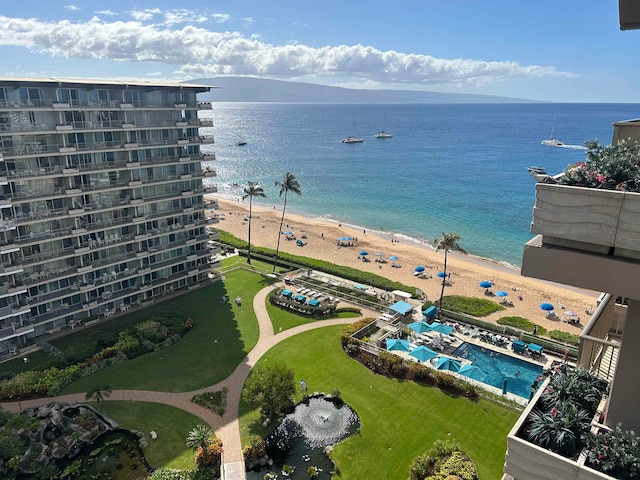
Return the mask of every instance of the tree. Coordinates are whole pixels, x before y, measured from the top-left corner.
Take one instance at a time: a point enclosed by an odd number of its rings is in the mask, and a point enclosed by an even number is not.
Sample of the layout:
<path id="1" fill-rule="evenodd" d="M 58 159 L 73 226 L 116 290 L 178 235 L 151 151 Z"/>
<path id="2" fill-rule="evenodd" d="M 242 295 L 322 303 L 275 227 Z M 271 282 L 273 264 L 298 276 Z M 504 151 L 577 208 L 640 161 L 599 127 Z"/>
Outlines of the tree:
<path id="1" fill-rule="evenodd" d="M 468 253 L 458 245 L 461 236 L 454 233 L 448 233 L 442 232 L 442 235 L 434 240 L 433 245 L 437 251 L 440 250 L 444 250 L 444 263 L 442 285 L 438 311 L 438 318 L 440 318 L 442 307 L 442 302 L 444 294 L 444 291 L 447 279 L 447 256 L 449 251 L 455 251 L 464 254 Z"/>
<path id="2" fill-rule="evenodd" d="M 189 433 L 186 439 L 186 446 L 194 450 L 195 450 L 199 447 L 203 449 L 207 448 L 211 441 L 211 437 L 213 436 L 213 431 L 208 425 L 198 424 Z"/>
<path id="3" fill-rule="evenodd" d="M 252 211 L 252 203 L 253 197 L 266 197 L 263 188 L 256 182 L 249 181 L 244 188 L 243 202 L 247 198 L 249 198 L 249 209 L 248 232 L 248 248 L 247 263 L 251 264 L 251 258 L 250 254 L 251 248 L 251 233 Z"/>
<path id="4" fill-rule="evenodd" d="M 251 405 L 259 408 L 264 418 L 271 418 L 284 414 L 293 406 L 293 400 L 296 390 L 296 385 L 294 379 L 294 370 L 283 364 L 274 364 L 276 365 L 265 367 L 259 367 L 255 369 L 245 383 L 244 396 L 245 400 Z"/>
<path id="5" fill-rule="evenodd" d="M 100 387 L 95 387 L 87 392 L 85 395 L 85 400 L 95 400 L 98 404 L 103 400 L 111 395 L 112 391 L 111 386 L 108 385 Z"/>
<path id="6" fill-rule="evenodd" d="M 282 232 L 282 227 L 284 220 L 287 202 L 287 195 L 289 191 L 291 191 L 301 196 L 302 193 L 299 182 L 293 174 L 289 172 L 284 174 L 283 181 L 276 181 L 274 186 L 280 187 L 279 195 L 282 196 L 284 192 L 284 201 L 280 225 L 278 232 L 277 244 L 273 267 L 273 272 L 275 272 L 276 268 L 279 250 L 279 246 Z"/>

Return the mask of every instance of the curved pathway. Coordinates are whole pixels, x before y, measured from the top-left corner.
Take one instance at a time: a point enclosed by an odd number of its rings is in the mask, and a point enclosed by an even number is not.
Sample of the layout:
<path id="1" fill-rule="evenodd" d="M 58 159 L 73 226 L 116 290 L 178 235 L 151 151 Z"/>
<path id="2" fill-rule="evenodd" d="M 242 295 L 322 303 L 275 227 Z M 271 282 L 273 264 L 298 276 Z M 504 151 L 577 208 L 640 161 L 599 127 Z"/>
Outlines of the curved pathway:
<path id="1" fill-rule="evenodd" d="M 297 326 L 275 334 L 272 323 L 266 308 L 266 296 L 276 287 L 268 286 L 258 292 L 253 298 L 253 306 L 259 327 L 259 339 L 254 347 L 227 378 L 213 385 L 195 391 L 176 393 L 139 390 L 114 390 L 107 400 L 121 400 L 142 401 L 160 403 L 176 407 L 191 413 L 206 421 L 214 430 L 217 438 L 223 441 L 225 465 L 241 463 L 243 459 L 238 417 L 238 410 L 242 388 L 249 373 L 258 360 L 273 346 L 286 339 L 303 332 L 331 325 L 350 324 L 358 318 L 323 320 Z M 193 395 L 214 389 L 218 390 L 227 387 L 227 408 L 223 418 L 209 410 L 190 402 Z M 47 397 L 1 404 L 5 409 L 12 412 L 17 412 L 25 408 L 33 407 L 55 401 L 71 403 L 86 403 L 85 394 L 78 393 L 51 397 Z M 362 309 L 363 317 L 374 318 L 379 314 L 371 310 Z"/>

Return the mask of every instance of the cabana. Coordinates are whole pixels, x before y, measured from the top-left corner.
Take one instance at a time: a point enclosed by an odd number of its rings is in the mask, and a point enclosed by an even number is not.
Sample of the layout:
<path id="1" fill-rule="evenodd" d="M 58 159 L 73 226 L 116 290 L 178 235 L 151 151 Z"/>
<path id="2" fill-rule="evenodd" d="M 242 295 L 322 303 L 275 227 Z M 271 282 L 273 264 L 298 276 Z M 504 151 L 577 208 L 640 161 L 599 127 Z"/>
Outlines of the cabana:
<path id="1" fill-rule="evenodd" d="M 515 352 L 524 353 L 525 351 L 526 345 L 523 341 L 519 340 L 513 340 L 512 343 L 512 350 Z"/>
<path id="2" fill-rule="evenodd" d="M 425 310 L 424 309 L 423 315 L 428 319 L 426 320 L 430 320 L 436 316 L 437 312 L 437 307 L 434 305 L 431 306 Z"/>
<path id="3" fill-rule="evenodd" d="M 308 300 L 307 304 L 311 306 L 319 306 L 320 304 L 320 302 L 316 299 L 312 299 Z"/>
<path id="4" fill-rule="evenodd" d="M 529 343 L 528 348 L 528 349 L 533 357 L 537 357 L 541 355 L 542 353 L 543 347 L 534 343 Z"/>
<path id="5" fill-rule="evenodd" d="M 283 291 L 282 289 L 281 295 L 288 298 L 291 298 L 293 293 L 291 290 L 285 289 Z"/>
<path id="6" fill-rule="evenodd" d="M 414 307 L 410 304 L 404 301 L 398 301 L 389 307 L 389 314 L 394 315 L 399 315 L 404 318 L 407 317 L 411 317 L 413 314 Z"/>

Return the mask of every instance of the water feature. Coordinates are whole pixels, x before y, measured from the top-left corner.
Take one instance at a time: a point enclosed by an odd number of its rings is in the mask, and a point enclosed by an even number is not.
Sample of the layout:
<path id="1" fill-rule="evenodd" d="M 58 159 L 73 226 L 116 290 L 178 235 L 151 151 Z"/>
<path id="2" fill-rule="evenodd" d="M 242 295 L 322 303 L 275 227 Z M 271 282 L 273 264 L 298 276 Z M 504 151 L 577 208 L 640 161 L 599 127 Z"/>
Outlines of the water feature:
<path id="1" fill-rule="evenodd" d="M 281 423 L 266 439 L 267 453 L 272 461 L 272 465 L 247 472 L 247 480 L 261 480 L 265 478 L 265 474 L 271 473 L 281 478 L 286 477 L 282 472 L 284 465 L 291 465 L 296 470 L 288 478 L 297 479 L 309 478 L 308 470 L 310 466 L 319 467 L 317 479 L 330 479 L 333 468 L 333 464 L 325 453 L 325 448 L 335 444 L 355 433 L 360 425 L 359 419 L 353 410 L 346 405 L 326 399 L 323 395 L 319 397 L 311 397 L 297 405 L 293 413 L 286 416 Z"/>

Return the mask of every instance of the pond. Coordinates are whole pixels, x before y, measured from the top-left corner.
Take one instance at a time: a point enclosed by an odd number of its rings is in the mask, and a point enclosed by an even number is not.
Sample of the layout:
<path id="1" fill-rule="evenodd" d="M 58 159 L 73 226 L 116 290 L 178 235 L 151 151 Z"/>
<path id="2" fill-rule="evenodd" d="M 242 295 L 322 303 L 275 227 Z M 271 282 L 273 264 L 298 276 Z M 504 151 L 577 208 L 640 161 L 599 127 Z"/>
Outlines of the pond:
<path id="1" fill-rule="evenodd" d="M 332 462 L 325 453 L 325 447 L 334 445 L 356 432 L 360 426 L 359 418 L 351 408 L 344 404 L 340 405 L 322 397 L 311 397 L 306 401 L 297 405 L 293 413 L 286 416 L 282 422 L 266 439 L 267 453 L 274 464 L 247 472 L 247 480 L 263 480 L 266 474 L 271 473 L 273 478 L 310 479 L 308 471 L 311 466 L 318 468 L 318 479 L 331 479 L 331 473 L 334 467 Z M 286 464 L 296 469 L 289 475 L 283 474 L 282 470 Z"/>

